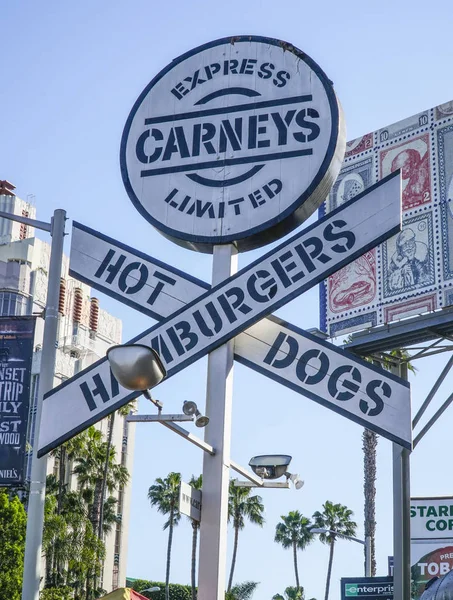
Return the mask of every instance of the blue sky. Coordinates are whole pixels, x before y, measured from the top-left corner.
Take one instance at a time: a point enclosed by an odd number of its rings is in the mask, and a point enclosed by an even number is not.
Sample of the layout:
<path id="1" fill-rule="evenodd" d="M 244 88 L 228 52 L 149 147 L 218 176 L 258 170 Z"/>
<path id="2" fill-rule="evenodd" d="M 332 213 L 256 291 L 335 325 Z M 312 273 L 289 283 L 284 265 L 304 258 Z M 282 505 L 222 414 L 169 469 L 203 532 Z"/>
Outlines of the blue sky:
<path id="1" fill-rule="evenodd" d="M 231 0 L 227 3 L 176 0 L 172 3 L 135 0 L 80 0 L 76 3 L 5 0 L 2 4 L 0 177 L 14 183 L 20 196 L 34 195 L 40 219 L 49 219 L 54 208 L 65 208 L 70 217 L 207 281 L 211 275 L 211 257 L 179 248 L 156 232 L 135 210 L 124 191 L 119 168 L 119 144 L 124 123 L 138 95 L 155 74 L 176 56 L 202 43 L 227 35 L 252 34 L 281 38 L 299 47 L 320 64 L 333 82 L 344 109 L 349 139 L 452 99 L 451 3 L 444 0 L 431 4 L 417 0 L 379 3 L 322 1 L 314 4 L 292 0 L 281 2 Z M 294 582 L 291 553 L 272 542 L 279 517 L 296 508 L 309 517 L 327 499 L 345 504 L 355 512 L 359 537 L 363 535 L 363 513 L 361 427 L 237 364 L 234 376 L 232 459 L 246 465 L 252 455 L 279 451 L 293 455 L 293 466 L 306 482 L 303 490 L 264 490 L 262 494 L 266 510 L 266 527 L 249 526 L 240 534 L 236 581 L 252 580 L 261 582 L 253 600 L 267 600 Z M 129 545 L 129 576 L 164 579 L 167 534 L 161 531 L 164 519 L 149 505 L 145 493 L 156 477 L 178 470 L 186 480 L 201 471 L 201 453 L 161 426 L 141 424 L 137 428 Z M 450 411 L 414 452 L 412 460 L 412 495 L 448 495 L 452 489 L 441 477 L 450 460 L 451 416 Z M 377 532 L 378 575 L 386 575 L 388 554 L 392 554 L 391 444 L 381 438 L 378 451 Z M 203 359 L 158 388 L 158 395 L 172 413 L 178 411 L 184 399 L 204 403 L 206 363 Z M 317 540 L 299 556 L 300 578 L 308 597 L 322 598 L 329 550 Z M 335 555 L 330 599 L 339 599 L 341 576 L 361 576 L 363 569 L 361 545 L 339 541 Z M 190 525 L 183 520 L 175 533 L 171 580 L 183 583 L 190 582 Z M 277 313 L 302 328 L 316 327 L 319 323 L 317 290 L 312 290 Z M 414 409 L 420 405 L 447 358 L 420 360 L 412 388 Z M 103 296 L 102 306 L 123 319 L 125 341 L 151 325 L 149 319 Z M 259 256 L 263 250 L 240 255 L 240 267 Z M 445 399 L 452 385 L 448 376 L 439 396 Z M 142 401 L 140 408 L 144 413 L 149 407 Z"/>

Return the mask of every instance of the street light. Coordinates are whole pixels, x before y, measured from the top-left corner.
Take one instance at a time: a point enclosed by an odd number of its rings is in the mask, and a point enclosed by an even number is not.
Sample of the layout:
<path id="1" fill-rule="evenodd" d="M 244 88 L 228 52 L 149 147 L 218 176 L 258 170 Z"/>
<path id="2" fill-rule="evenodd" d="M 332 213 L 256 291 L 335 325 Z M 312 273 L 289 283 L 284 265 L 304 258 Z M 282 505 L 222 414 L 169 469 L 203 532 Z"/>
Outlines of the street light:
<path id="1" fill-rule="evenodd" d="M 319 534 L 329 534 L 336 535 L 341 538 L 347 539 L 364 545 L 365 549 L 365 577 L 371 577 L 371 540 L 370 536 L 366 536 L 364 540 L 351 536 L 345 535 L 333 530 L 322 528 L 318 528 L 314 527 L 310 529 L 310 533 Z"/>
<path id="2" fill-rule="evenodd" d="M 131 390 L 142 392 L 145 397 L 158 407 L 159 411 L 164 407 L 161 402 L 152 398 L 148 390 L 159 384 L 166 377 L 166 370 L 159 356 L 155 350 L 148 346 L 139 344 L 126 344 L 122 345 L 115 345 L 108 349 L 106 354 L 113 374 L 122 387 Z"/>
<path id="3" fill-rule="evenodd" d="M 302 489 L 304 482 L 299 475 L 290 473 L 287 469 L 292 459 L 292 456 L 280 454 L 282 455 L 262 455 L 253 457 L 249 462 L 249 465 L 252 469 L 254 473 L 263 479 L 271 480 L 276 479 L 284 475 L 288 481 L 291 481 L 297 490 Z"/>
<path id="4" fill-rule="evenodd" d="M 161 588 L 157 586 L 153 586 L 155 587 L 147 588 L 145 589 L 140 591 L 139 593 L 148 592 L 155 592 L 160 591 Z"/>
<path id="5" fill-rule="evenodd" d="M 195 425 L 200 428 L 206 427 L 209 422 L 209 417 L 201 414 L 198 408 L 196 403 L 192 401 L 184 401 L 182 409 L 184 414 L 190 416 L 195 416 L 196 417 L 195 421 Z"/>

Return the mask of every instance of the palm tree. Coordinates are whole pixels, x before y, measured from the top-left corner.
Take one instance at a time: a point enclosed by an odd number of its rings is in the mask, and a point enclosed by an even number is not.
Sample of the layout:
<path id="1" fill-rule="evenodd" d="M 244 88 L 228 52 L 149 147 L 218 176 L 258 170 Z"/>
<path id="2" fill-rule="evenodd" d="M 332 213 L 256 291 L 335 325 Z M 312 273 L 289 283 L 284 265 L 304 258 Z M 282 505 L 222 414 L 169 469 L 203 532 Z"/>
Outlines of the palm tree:
<path id="1" fill-rule="evenodd" d="M 226 592 L 225 596 L 225 600 L 249 600 L 252 596 L 255 590 L 258 585 L 258 582 L 247 581 L 242 583 L 232 586 L 231 590 Z"/>
<path id="2" fill-rule="evenodd" d="M 179 493 L 181 478 L 181 474 L 172 472 L 164 479 L 158 477 L 148 491 L 148 498 L 152 506 L 156 506 L 158 511 L 165 515 L 170 515 L 164 525 L 164 530 L 168 528 L 169 532 L 167 550 L 166 578 L 165 585 L 165 600 L 169 600 L 169 579 L 170 573 L 171 551 L 174 526 L 178 524 L 181 516 L 178 509 Z"/>
<path id="3" fill-rule="evenodd" d="M 337 537 L 350 536 L 355 536 L 357 525 L 351 518 L 354 513 L 344 505 L 339 504 L 335 504 L 327 500 L 323 506 L 323 512 L 316 511 L 313 515 L 314 523 L 316 528 L 326 529 L 330 533 L 320 533 L 320 540 L 330 545 L 330 551 L 328 568 L 326 581 L 325 600 L 328 600 L 333 559 L 335 541 Z"/>
<path id="4" fill-rule="evenodd" d="M 91 490 L 93 495 L 90 504 L 90 519 L 95 533 L 99 532 L 99 522 L 101 518 L 101 506 L 103 505 L 101 493 L 104 476 L 106 476 L 106 488 L 111 493 L 127 483 L 129 476 L 127 469 L 115 461 L 116 452 L 114 447 L 110 447 L 109 451 L 107 454 L 108 443 L 103 440 L 102 433 L 90 427 L 86 441 L 86 446 L 82 455 L 76 457 L 74 462 L 76 463 L 73 469 L 73 473 L 77 475 L 80 488 L 83 490 L 87 488 Z M 105 463 L 108 459 L 108 469 L 105 474 Z"/>
<path id="5" fill-rule="evenodd" d="M 378 442 L 378 437 L 376 433 L 364 428 L 362 439 L 362 443 L 364 466 L 364 529 L 365 539 L 369 538 L 371 546 L 371 575 L 373 578 L 376 574 L 375 543 L 376 523 L 376 509 L 375 505 L 376 491 L 376 477 L 377 469 L 376 450 Z"/>
<path id="6" fill-rule="evenodd" d="M 190 518 L 191 524 L 193 529 L 192 542 L 191 576 L 192 596 L 192 600 L 196 600 L 197 596 L 196 583 L 196 561 L 197 545 L 198 535 L 200 524 L 197 520 Z M 197 479 L 194 475 L 189 482 L 190 486 L 197 490 L 202 490 L 202 475 L 199 475 Z"/>
<path id="7" fill-rule="evenodd" d="M 115 412 L 112 412 L 109 418 L 108 425 L 107 444 L 103 474 L 100 493 L 100 511 L 98 527 L 98 538 L 101 540 L 103 536 L 103 525 L 104 521 L 103 516 L 104 505 L 106 497 L 108 471 L 110 467 L 110 456 L 115 419 Z M 133 402 L 125 405 L 118 409 L 117 414 L 123 418 L 127 416 L 135 406 Z"/>
<path id="8" fill-rule="evenodd" d="M 229 486 L 228 520 L 232 522 L 234 530 L 234 541 L 232 561 L 227 591 L 231 592 L 234 571 L 236 562 L 238 543 L 238 537 L 239 531 L 245 527 L 245 520 L 246 518 L 251 522 L 260 526 L 264 525 L 264 516 L 263 518 L 264 507 L 261 497 L 257 495 L 251 496 L 251 488 L 245 487 L 237 487 L 232 479 Z"/>
<path id="9" fill-rule="evenodd" d="M 284 596 L 277 594 L 273 596 L 272 600 L 304 600 L 304 590 L 302 587 L 296 588 L 297 587 L 288 586 L 284 592 Z"/>
<path id="10" fill-rule="evenodd" d="M 277 524 L 274 541 L 281 544 L 285 549 L 292 548 L 296 583 L 296 590 L 300 589 L 297 561 L 297 549 L 304 550 L 308 544 L 312 542 L 314 536 L 310 531 L 312 524 L 310 520 L 302 515 L 299 511 L 292 511 L 286 516 L 281 516 L 282 522 Z"/>

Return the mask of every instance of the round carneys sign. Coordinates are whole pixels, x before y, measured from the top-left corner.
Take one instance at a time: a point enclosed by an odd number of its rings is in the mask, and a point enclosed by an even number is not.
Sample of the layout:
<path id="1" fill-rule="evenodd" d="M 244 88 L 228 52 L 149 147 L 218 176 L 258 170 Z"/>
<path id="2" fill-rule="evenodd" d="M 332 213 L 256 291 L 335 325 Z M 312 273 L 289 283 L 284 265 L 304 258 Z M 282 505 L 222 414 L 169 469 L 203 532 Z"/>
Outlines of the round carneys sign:
<path id="1" fill-rule="evenodd" d="M 298 226 L 324 201 L 339 172 L 345 149 L 345 133 L 341 110 L 330 81 L 316 63 L 301 51 L 286 42 L 262 37 L 241 36 L 217 40 L 196 48 L 174 60 L 151 81 L 135 103 L 124 129 L 121 147 L 121 167 L 124 184 L 132 201 L 141 214 L 166 236 L 179 244 L 198 251 L 211 252 L 214 244 L 234 243 L 239 251 L 256 248 L 279 238 Z"/>

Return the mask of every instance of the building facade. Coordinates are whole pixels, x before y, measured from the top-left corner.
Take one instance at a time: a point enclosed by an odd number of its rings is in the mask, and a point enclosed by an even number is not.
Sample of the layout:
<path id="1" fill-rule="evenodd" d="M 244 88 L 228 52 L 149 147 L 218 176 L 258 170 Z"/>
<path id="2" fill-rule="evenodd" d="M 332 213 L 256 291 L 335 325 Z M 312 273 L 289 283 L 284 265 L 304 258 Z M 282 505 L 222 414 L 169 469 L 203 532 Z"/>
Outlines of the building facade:
<path id="1" fill-rule="evenodd" d="M 37 314 L 32 371 L 30 411 L 28 427 L 27 480 L 30 480 L 32 451 L 36 436 L 35 423 L 44 324 L 43 313 L 45 307 L 50 253 L 50 244 L 34 237 L 34 229 L 0 217 L 0 316 Z M 60 284 L 58 344 L 56 358 L 54 384 L 57 385 L 104 356 L 110 346 L 121 342 L 122 322 L 101 308 L 97 298 L 91 296 L 90 287 L 70 277 L 68 273 L 69 259 L 64 255 Z M 102 587 L 108 591 L 125 585 L 131 480 L 128 484 L 114 494 L 117 500 L 118 523 L 105 538 L 106 550 Z M 134 425 L 118 415 L 114 423 L 112 443 L 116 450 L 116 460 L 126 467 L 131 475 L 134 443 Z M 36 218 L 36 210 L 31 202 L 21 200 L 14 192 L 14 186 L 8 182 L 0 179 L 0 211 Z M 77 482 L 70 464 L 66 471 L 68 489 L 77 489 Z M 58 473 L 58 458 L 50 456 L 48 462 L 48 474 Z M 106 436 L 108 427 L 107 418 L 96 425 Z"/>

